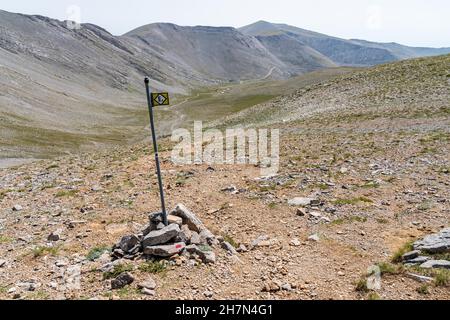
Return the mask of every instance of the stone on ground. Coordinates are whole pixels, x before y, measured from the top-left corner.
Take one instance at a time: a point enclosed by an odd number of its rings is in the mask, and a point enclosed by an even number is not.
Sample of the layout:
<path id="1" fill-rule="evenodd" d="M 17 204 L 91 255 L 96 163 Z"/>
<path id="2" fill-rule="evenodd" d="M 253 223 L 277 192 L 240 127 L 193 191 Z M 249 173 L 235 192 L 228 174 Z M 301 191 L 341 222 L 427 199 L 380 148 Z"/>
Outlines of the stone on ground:
<path id="1" fill-rule="evenodd" d="M 421 268 L 428 269 L 436 268 L 437 269 L 450 269 L 450 261 L 446 260 L 430 260 L 420 265 Z"/>
<path id="2" fill-rule="evenodd" d="M 128 285 L 134 282 L 134 278 L 130 273 L 126 272 L 121 274 L 115 279 L 111 281 L 111 288 L 114 290 L 123 288 Z"/>
<path id="3" fill-rule="evenodd" d="M 199 233 L 206 229 L 205 227 L 199 218 L 198 218 L 183 205 L 179 204 L 171 214 L 172 215 L 182 218 L 183 222 L 183 224 L 187 224 L 191 230 L 196 232 Z"/>
<path id="4" fill-rule="evenodd" d="M 23 207 L 22 206 L 17 204 L 18 205 L 14 205 L 12 209 L 14 211 L 19 212 L 17 211 L 22 211 L 23 209 Z"/>
<path id="5" fill-rule="evenodd" d="M 180 229 L 182 227 L 183 223 L 183 219 L 180 217 L 173 215 L 168 215 L 168 222 L 169 226 L 171 224 L 175 224 L 179 225 Z"/>
<path id="6" fill-rule="evenodd" d="M 157 286 L 157 285 L 154 279 L 150 278 L 147 279 L 147 280 L 139 284 L 138 283 L 138 288 L 141 289 L 155 290 Z"/>
<path id="7" fill-rule="evenodd" d="M 195 245 L 191 245 L 185 248 L 189 253 L 193 254 L 197 254 L 204 263 L 209 264 L 207 263 L 214 264 L 216 261 L 216 256 L 215 254 L 210 247 L 206 246 L 202 246 L 200 247 Z"/>
<path id="8" fill-rule="evenodd" d="M 419 250 L 423 252 L 434 254 L 439 253 L 446 253 L 450 252 L 450 228 L 446 228 L 439 233 L 426 236 L 424 239 L 416 242 L 413 244 L 415 250 Z"/>
<path id="9" fill-rule="evenodd" d="M 402 256 L 402 260 L 405 261 L 411 260 L 417 258 L 420 254 L 421 252 L 419 250 L 416 250 L 406 253 Z"/>
<path id="10" fill-rule="evenodd" d="M 144 239 L 141 244 L 145 247 L 160 245 L 166 244 L 167 243 L 171 240 L 178 236 L 180 232 L 180 227 L 176 224 L 172 224 L 160 230 L 151 231 Z"/>
<path id="11" fill-rule="evenodd" d="M 238 253 L 234 247 L 229 243 L 224 241 L 221 245 L 223 249 L 227 251 L 228 252 L 233 255 L 237 255 Z"/>
<path id="12" fill-rule="evenodd" d="M 291 206 L 308 206 L 312 204 L 317 199 L 302 197 L 295 197 L 297 198 L 290 199 L 287 203 Z"/>
<path id="13" fill-rule="evenodd" d="M 186 244 L 182 242 L 178 243 L 166 245 L 156 246 L 150 246 L 144 247 L 144 254 L 146 255 L 159 257 L 168 258 L 180 253 L 186 248 Z"/>
<path id="14" fill-rule="evenodd" d="M 139 250 L 141 246 L 140 240 L 137 236 L 133 235 L 129 235 L 122 238 L 118 246 L 123 252 L 127 253 L 131 253 Z"/>

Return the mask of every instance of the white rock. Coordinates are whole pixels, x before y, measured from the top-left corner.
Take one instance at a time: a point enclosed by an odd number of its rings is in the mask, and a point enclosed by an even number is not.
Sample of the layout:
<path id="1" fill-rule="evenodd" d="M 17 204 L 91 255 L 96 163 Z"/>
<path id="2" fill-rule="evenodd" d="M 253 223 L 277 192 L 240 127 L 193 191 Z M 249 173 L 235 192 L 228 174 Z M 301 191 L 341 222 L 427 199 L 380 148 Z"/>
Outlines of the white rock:
<path id="1" fill-rule="evenodd" d="M 22 211 L 23 209 L 23 207 L 21 205 L 17 204 L 18 205 L 14 205 L 12 209 L 14 211 L 19 212 L 17 211 Z"/>
<path id="2" fill-rule="evenodd" d="M 311 203 L 316 200 L 312 198 L 296 197 L 298 198 L 294 198 L 288 201 L 288 204 L 292 206 L 307 206 L 311 204 Z"/>
<path id="3" fill-rule="evenodd" d="M 150 278 L 147 279 L 147 280 L 139 284 L 138 283 L 138 288 L 141 289 L 155 290 L 157 286 L 157 285 L 154 279 Z"/>

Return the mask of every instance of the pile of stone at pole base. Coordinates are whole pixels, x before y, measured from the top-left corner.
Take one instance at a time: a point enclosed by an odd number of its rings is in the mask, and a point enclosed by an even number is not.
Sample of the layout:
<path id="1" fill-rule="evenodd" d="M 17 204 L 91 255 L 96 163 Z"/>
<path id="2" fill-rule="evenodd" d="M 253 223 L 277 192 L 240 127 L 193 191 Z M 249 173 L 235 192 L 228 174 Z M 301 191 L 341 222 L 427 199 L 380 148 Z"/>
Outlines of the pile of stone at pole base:
<path id="1" fill-rule="evenodd" d="M 161 213 L 150 214 L 149 218 L 150 222 L 149 226 L 138 235 L 131 235 L 123 237 L 120 242 L 113 247 L 112 256 L 113 259 L 126 259 L 133 260 L 142 256 L 155 258 L 166 259 L 170 258 L 176 255 L 183 255 L 189 257 L 195 257 L 200 259 L 207 264 L 216 262 L 216 256 L 212 248 L 220 243 L 215 236 L 205 227 L 201 220 L 192 213 L 184 205 L 180 204 L 168 215 L 168 227 L 163 224 Z"/>

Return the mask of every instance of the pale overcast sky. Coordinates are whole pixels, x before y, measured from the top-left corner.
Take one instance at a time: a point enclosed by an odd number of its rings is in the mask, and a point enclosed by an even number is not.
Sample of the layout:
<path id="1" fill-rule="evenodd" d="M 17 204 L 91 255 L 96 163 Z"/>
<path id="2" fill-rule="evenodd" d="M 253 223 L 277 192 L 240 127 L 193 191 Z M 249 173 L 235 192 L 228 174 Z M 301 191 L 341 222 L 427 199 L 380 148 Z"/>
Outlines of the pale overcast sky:
<path id="1" fill-rule="evenodd" d="M 123 0 L 119 1 L 107 0 L 41 0 L 37 1 L 21 0 L 0 0 L 0 10 L 30 14 L 39 14 L 62 20 L 77 20 L 79 7 L 81 22 L 90 22 L 101 26 L 116 35 L 125 33 L 139 26 L 155 22 L 170 22 L 182 25 L 242 26 L 261 20 L 288 24 L 338 37 L 363 39 L 384 42 L 397 42 L 408 45 L 440 47 L 450 47 L 450 1 L 446 0 L 329 0 L 269 0 Z"/>

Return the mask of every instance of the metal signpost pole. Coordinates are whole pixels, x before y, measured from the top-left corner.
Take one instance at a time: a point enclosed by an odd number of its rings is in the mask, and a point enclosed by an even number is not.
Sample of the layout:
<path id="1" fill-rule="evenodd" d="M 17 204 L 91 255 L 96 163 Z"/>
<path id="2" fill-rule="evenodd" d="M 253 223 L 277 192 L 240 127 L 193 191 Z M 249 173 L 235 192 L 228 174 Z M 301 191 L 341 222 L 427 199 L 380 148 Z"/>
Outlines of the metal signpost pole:
<path id="1" fill-rule="evenodd" d="M 154 106 L 149 87 L 149 79 L 147 76 L 145 79 L 145 83 L 148 103 L 150 118 L 151 127 L 153 143 L 155 154 L 156 167 L 157 171 L 160 194 L 162 211 L 162 216 L 164 225 L 168 226 L 167 214 L 165 206 L 165 202 L 163 184 L 161 173 L 159 157 L 157 141 L 155 130 L 154 121 L 153 108 Z"/>

